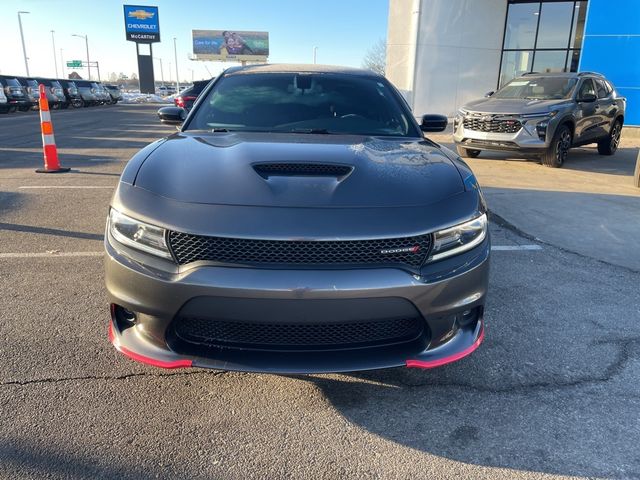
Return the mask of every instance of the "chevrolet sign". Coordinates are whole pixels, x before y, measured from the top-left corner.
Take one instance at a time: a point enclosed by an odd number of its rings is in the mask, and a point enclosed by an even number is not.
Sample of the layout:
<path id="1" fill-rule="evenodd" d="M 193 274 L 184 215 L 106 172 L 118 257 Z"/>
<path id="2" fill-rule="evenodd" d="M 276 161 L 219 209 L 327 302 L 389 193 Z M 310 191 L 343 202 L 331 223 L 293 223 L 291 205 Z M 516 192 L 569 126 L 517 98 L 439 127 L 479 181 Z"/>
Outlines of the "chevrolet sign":
<path id="1" fill-rule="evenodd" d="M 158 7 L 130 5 L 124 5 L 125 31 L 127 40 L 139 43 L 152 43 L 160 41 L 159 23 L 158 14 Z"/>

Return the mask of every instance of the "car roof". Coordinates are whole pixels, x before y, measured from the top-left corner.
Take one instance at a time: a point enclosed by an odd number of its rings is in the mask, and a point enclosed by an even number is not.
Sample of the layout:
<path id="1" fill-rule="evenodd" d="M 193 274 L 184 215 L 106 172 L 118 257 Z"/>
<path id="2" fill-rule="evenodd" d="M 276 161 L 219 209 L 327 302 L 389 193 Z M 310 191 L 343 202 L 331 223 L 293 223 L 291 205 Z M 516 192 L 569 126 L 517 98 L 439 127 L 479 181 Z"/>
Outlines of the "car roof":
<path id="1" fill-rule="evenodd" d="M 257 64 L 245 66 L 232 67 L 224 71 L 224 75 L 237 74 L 270 73 L 330 73 L 345 74 L 372 77 L 379 77 L 381 76 L 371 70 L 349 67 L 328 65 L 308 64 Z"/>
<path id="2" fill-rule="evenodd" d="M 586 71 L 582 72 L 554 72 L 550 73 L 534 72 L 529 72 L 522 75 L 524 77 L 559 77 L 572 78 L 593 77 L 604 78 L 604 75 L 596 72 L 591 72 Z"/>

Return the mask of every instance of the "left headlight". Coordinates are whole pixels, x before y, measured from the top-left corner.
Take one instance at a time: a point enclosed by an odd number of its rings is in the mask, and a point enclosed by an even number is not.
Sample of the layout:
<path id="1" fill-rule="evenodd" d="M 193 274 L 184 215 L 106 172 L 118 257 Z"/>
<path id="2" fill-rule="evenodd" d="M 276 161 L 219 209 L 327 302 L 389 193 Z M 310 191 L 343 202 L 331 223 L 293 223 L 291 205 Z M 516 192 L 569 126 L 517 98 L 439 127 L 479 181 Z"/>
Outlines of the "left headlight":
<path id="1" fill-rule="evenodd" d="M 109 213 L 108 226 L 108 230 L 112 238 L 123 245 L 161 257 L 171 259 L 173 259 L 166 242 L 166 230 L 162 228 L 148 224 L 125 215 L 112 208 Z"/>
<path id="2" fill-rule="evenodd" d="M 485 238 L 487 234 L 487 216 L 486 213 L 467 222 L 445 229 L 435 232 L 434 237 L 434 242 L 431 255 L 429 259 L 431 261 L 439 260 L 451 256 L 456 255 L 471 249 L 480 244 Z"/>

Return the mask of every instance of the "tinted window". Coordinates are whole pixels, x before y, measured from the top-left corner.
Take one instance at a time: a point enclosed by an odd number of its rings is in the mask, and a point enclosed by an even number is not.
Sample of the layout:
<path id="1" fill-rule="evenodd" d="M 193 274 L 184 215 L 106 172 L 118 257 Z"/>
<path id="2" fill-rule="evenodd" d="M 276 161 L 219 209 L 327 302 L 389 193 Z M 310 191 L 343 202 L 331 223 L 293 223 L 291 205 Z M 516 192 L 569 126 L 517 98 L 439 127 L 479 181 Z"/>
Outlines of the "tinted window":
<path id="1" fill-rule="evenodd" d="M 308 133 L 312 130 L 323 130 L 329 133 L 402 136 L 421 136 L 410 119 L 409 113 L 400 103 L 391 87 L 382 79 L 330 73 L 310 74 L 282 73 L 239 73 L 224 76 L 209 93 L 205 101 L 201 102 L 187 129 L 207 129 L 220 128 L 243 131 L 267 131 Z"/>
<path id="2" fill-rule="evenodd" d="M 598 98 L 604 98 L 608 96 L 610 92 L 606 84 L 603 80 L 597 79 L 595 81 L 596 85 L 597 93 Z"/>
<path id="3" fill-rule="evenodd" d="M 3 80 L 6 82 L 5 83 L 9 86 L 19 87 L 21 86 L 19 82 L 14 78 L 7 78 Z"/>
<path id="4" fill-rule="evenodd" d="M 587 94 L 596 95 L 596 92 L 593 83 L 591 79 L 585 79 L 581 85 L 578 94 L 578 98 L 582 98 Z"/>
<path id="5" fill-rule="evenodd" d="M 515 98 L 524 99 L 528 98 L 535 99 L 562 99 L 570 97 L 577 82 L 576 78 L 554 77 L 530 77 L 532 78 L 521 77 L 510 82 L 493 95 L 493 97 L 502 98 Z"/>

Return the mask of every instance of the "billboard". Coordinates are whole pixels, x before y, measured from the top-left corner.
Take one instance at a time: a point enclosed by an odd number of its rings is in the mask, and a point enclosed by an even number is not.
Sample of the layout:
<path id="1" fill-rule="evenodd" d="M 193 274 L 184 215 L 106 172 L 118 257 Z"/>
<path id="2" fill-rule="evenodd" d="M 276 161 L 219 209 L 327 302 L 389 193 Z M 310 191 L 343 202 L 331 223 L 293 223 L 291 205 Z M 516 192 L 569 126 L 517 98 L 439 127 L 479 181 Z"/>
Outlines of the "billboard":
<path id="1" fill-rule="evenodd" d="M 221 30 L 192 30 L 193 46 L 193 52 L 195 59 L 199 60 L 220 61 L 266 61 L 269 54 L 269 41 L 268 32 L 243 31 Z"/>
<path id="2" fill-rule="evenodd" d="M 160 35 L 158 13 L 158 7 L 150 6 L 124 5 L 124 15 L 126 39 L 130 41 L 134 41 L 140 43 L 151 43 L 160 41 Z"/>

